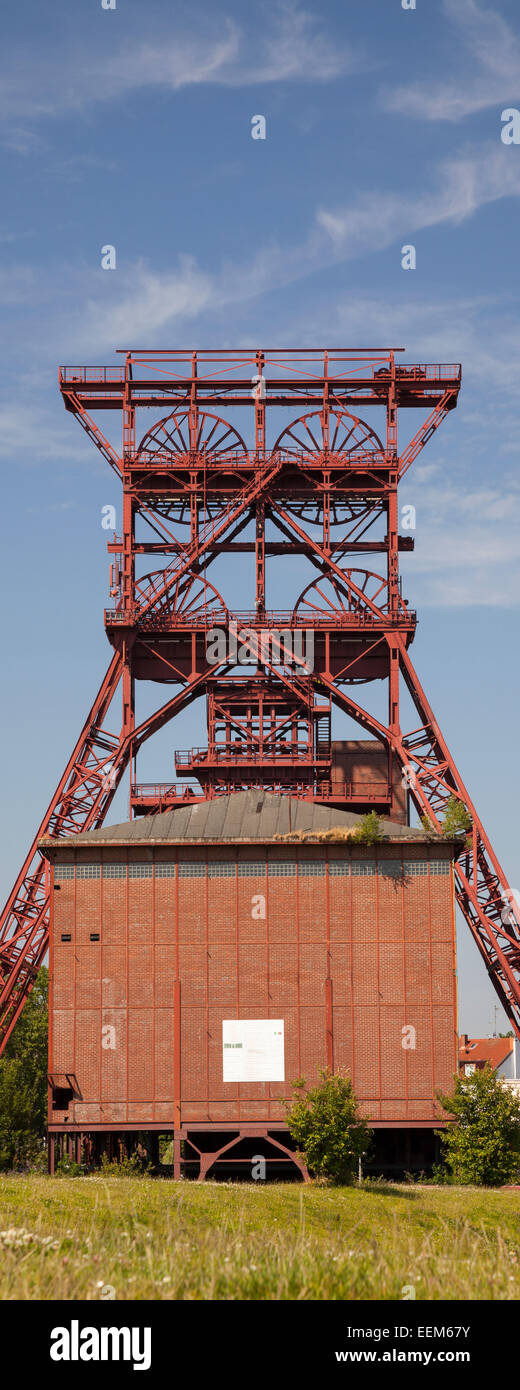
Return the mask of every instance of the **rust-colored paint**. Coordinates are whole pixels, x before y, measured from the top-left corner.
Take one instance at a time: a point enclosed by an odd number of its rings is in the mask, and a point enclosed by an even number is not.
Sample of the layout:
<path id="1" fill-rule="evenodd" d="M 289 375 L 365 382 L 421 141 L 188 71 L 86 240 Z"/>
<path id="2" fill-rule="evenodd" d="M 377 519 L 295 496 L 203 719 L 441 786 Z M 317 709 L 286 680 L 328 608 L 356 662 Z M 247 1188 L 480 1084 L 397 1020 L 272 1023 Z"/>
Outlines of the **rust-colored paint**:
<path id="1" fill-rule="evenodd" d="M 180 1129 L 181 1121 L 181 982 L 177 978 L 174 982 L 173 992 L 174 1002 L 174 1100 L 173 1110 L 174 1124 L 176 1130 Z"/>
<path id="2" fill-rule="evenodd" d="M 334 1068 L 334 1050 L 333 1027 L 332 993 L 333 987 L 332 978 L 328 977 L 325 981 L 326 1015 L 326 1037 L 327 1059 L 327 1066 L 332 1072 Z"/>
<path id="3" fill-rule="evenodd" d="M 324 874 L 267 874 L 267 859 L 252 876 L 238 875 L 238 862 L 249 855 L 248 847 L 220 845 L 174 848 L 166 842 L 154 850 L 155 862 L 171 862 L 176 877 L 158 876 L 150 862 L 152 851 L 131 846 L 101 852 L 107 859 L 149 865 L 143 877 L 77 878 L 55 884 L 51 940 L 50 1073 L 74 1073 L 79 1089 L 66 1114 L 49 1110 L 51 1126 L 164 1128 L 189 1124 L 283 1123 L 291 1081 L 302 1074 L 312 1085 L 322 1065 L 349 1071 L 365 1113 L 374 1124 L 438 1123 L 437 1090 L 451 1087 L 456 1029 L 453 886 L 449 849 L 406 844 L 406 859 L 444 857 L 449 872 L 395 878 L 383 873 L 384 860 L 401 854 L 396 844 L 378 847 L 379 872 L 370 875 L 328 872 L 330 855 L 358 864 L 376 851 L 312 845 L 255 846 L 276 861 L 312 859 L 326 868 Z M 224 1083 L 222 1079 L 222 1021 L 226 1018 L 272 1018 L 285 1019 L 286 1082 Z M 231 865 L 230 875 L 178 877 L 176 859 L 206 864 L 207 856 Z M 251 898 L 261 892 L 266 900 L 266 918 L 251 918 Z M 101 1048 L 102 1027 L 108 1023 L 116 1027 L 115 1049 Z M 410 1025 L 417 1030 L 416 1048 L 402 1047 L 402 1029 Z M 74 851 L 77 866 L 95 861 L 94 849 Z M 101 941 L 90 942 L 92 927 L 100 930 Z M 63 931 L 71 932 L 72 941 L 61 943 Z"/>
<path id="4" fill-rule="evenodd" d="M 115 365 L 61 367 L 58 379 L 64 405 L 89 436 L 122 485 L 122 535 L 107 544 L 113 563 L 112 608 L 105 611 L 105 629 L 115 653 L 11 892 L 0 922 L 0 1053 L 13 1030 L 48 945 L 49 906 L 38 847 L 41 837 L 65 839 L 104 824 L 120 779 L 131 769 L 130 807 L 138 812 L 176 806 L 193 791 L 176 783 L 149 786 L 137 782 L 136 756 L 143 744 L 200 695 L 207 696 L 211 748 L 177 751 L 176 765 L 199 779 L 198 801 L 212 801 L 241 787 L 291 791 L 300 799 L 362 811 L 377 808 L 403 820 L 407 799 L 398 771 L 413 765 L 410 800 L 438 826 L 451 791 L 467 807 L 473 828 L 472 849 L 456 863 L 458 903 L 515 1033 L 520 1038 L 520 937 L 517 920 L 504 923 L 497 909 L 512 893 L 413 667 L 409 653 L 417 618 L 400 593 L 399 553 L 414 548 L 411 536 L 398 536 L 398 484 L 456 405 L 462 380 L 459 363 L 403 363 L 400 349 L 225 349 L 126 351 Z M 263 658 L 255 677 L 244 676 L 246 702 L 252 709 L 242 730 L 229 683 L 219 680 L 220 740 L 213 739 L 211 693 L 228 664 L 210 667 L 206 654 L 207 626 L 217 614 L 219 622 L 300 633 L 310 625 L 315 637 L 315 665 L 306 675 L 286 668 L 282 679 Z M 323 734 L 332 703 L 390 753 L 388 775 L 372 784 L 334 778 L 331 739 Z M 283 613 L 264 610 L 267 560 L 277 555 L 305 556 L 320 573 Z M 206 575 L 207 564 L 220 554 L 254 554 L 256 606 L 252 613 L 235 610 L 235 593 L 220 595 Z M 177 683 L 178 692 L 135 727 L 134 680 Z M 388 701 L 384 724 L 358 702 L 354 682 L 386 681 Z M 148 527 L 149 515 L 166 496 L 173 507 L 166 539 Z M 400 453 L 398 444 L 399 411 L 420 410 L 421 422 Z M 96 416 L 104 410 L 117 411 L 122 425 L 120 444 L 109 443 Z M 406 731 L 399 715 L 401 677 L 414 704 L 413 731 Z M 380 433 L 358 417 L 365 408 L 380 415 Z M 174 519 L 191 512 L 190 544 Z M 134 578 L 137 555 L 149 556 L 150 569 Z M 341 542 L 333 521 L 336 504 L 344 510 Z M 260 711 L 273 708 L 271 744 Z M 256 526 L 256 540 L 237 539 L 249 521 Z M 377 539 L 371 527 L 386 515 L 386 535 Z M 146 1063 L 155 1071 L 152 1036 L 146 1045 Z M 144 427 L 142 411 L 167 412 Z M 123 685 L 123 719 L 112 703 Z M 265 513 L 278 539 L 264 538 Z M 322 519 L 320 544 L 309 518 Z M 113 778 L 102 774 L 109 753 Z M 363 1047 L 355 1050 L 363 1072 Z"/>

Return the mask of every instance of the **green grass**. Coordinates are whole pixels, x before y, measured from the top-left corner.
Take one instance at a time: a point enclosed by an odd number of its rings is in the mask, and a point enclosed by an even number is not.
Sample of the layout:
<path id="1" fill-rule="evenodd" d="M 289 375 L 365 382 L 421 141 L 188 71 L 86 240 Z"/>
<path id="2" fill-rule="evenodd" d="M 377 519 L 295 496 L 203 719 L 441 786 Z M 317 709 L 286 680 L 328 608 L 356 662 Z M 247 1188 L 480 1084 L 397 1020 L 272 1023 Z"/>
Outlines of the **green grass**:
<path id="1" fill-rule="evenodd" d="M 419 1300 L 520 1300 L 520 1193 L 449 1187 L 386 1185 L 334 1189 L 322 1186 L 201 1184 L 122 1177 L 59 1178 L 0 1176 L 0 1299 L 30 1299 L 281 1300 L 403 1299 L 403 1287 L 413 1285 Z"/>

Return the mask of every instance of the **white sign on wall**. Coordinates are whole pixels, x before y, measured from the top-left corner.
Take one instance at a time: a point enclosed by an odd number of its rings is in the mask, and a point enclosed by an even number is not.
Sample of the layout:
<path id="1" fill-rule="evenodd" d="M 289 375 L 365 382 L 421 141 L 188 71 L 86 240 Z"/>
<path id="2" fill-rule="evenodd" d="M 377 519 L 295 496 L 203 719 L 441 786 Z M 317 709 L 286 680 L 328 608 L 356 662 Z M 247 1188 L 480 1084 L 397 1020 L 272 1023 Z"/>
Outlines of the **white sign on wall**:
<path id="1" fill-rule="evenodd" d="M 265 1082 L 285 1080 L 284 1052 L 284 1019 L 270 1019 L 266 1020 L 223 1020 L 223 1082 Z"/>

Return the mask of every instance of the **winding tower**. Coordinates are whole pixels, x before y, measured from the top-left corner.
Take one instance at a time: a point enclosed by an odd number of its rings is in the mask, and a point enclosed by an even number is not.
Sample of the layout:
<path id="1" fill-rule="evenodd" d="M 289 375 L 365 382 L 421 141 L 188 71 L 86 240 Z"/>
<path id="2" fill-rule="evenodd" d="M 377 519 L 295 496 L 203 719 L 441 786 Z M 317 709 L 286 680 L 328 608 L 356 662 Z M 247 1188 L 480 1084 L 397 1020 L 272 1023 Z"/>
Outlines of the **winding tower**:
<path id="1" fill-rule="evenodd" d="M 0 934 L 0 1050 L 10 1035 L 48 947 L 48 890 L 45 866 L 36 846 L 43 835 L 64 838 L 102 826 L 124 773 L 129 772 L 130 815 L 140 815 L 257 786 L 338 808 L 406 819 L 406 798 L 439 829 L 448 798 L 458 797 L 472 820 L 456 862 L 456 897 L 511 1024 L 520 1038 L 520 929 L 515 901 L 410 660 L 417 616 L 402 596 L 398 554 L 414 548 L 412 538 L 398 533 L 398 484 L 457 401 L 461 382 L 460 365 L 403 364 L 399 350 L 124 351 L 117 366 L 61 367 L 59 381 L 64 402 L 122 483 L 122 527 L 110 542 L 110 603 L 104 622 L 112 652 L 110 664 L 3 912 Z M 160 785 L 139 780 L 136 761 L 145 742 L 201 696 L 207 703 L 207 745 L 175 753 L 175 772 Z M 210 567 L 244 554 L 252 557 L 255 581 L 247 609 L 239 602 L 240 581 L 223 594 L 207 575 Z M 300 597 L 269 606 L 266 578 L 270 562 L 284 558 L 285 573 L 306 569 Z M 141 722 L 136 718 L 135 682 L 148 682 L 161 692 L 157 708 Z M 360 726 L 360 743 L 332 739 L 331 714 L 336 708 Z M 382 681 L 387 691 L 386 714 L 377 718 L 363 703 L 363 691 Z M 122 447 L 114 447 L 96 419 L 108 410 L 122 415 Z M 399 454 L 398 413 L 420 411 L 421 424 Z M 416 712 L 413 729 L 402 730 L 399 692 L 404 682 Z M 384 423 L 379 433 L 362 416 L 377 409 Z"/>

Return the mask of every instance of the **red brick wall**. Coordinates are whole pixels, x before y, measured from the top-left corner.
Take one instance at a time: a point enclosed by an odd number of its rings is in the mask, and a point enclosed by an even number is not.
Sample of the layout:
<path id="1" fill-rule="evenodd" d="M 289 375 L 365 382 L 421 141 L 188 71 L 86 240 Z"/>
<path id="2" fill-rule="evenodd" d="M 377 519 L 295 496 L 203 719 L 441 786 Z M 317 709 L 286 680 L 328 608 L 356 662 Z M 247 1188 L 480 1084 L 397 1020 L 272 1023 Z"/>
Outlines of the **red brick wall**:
<path id="1" fill-rule="evenodd" d="M 386 786 L 388 778 L 388 756 L 386 748 L 375 739 L 367 740 L 332 740 L 332 761 L 331 778 L 334 786 L 352 782 L 358 789 L 365 783 L 381 783 Z M 407 824 L 408 795 L 402 779 L 402 769 L 398 761 L 394 758 L 391 819 L 399 823 Z"/>
<path id="2" fill-rule="evenodd" d="M 233 877 L 161 877 L 153 864 L 176 861 L 175 847 L 127 851 L 132 863 L 148 864 L 153 877 L 97 877 L 55 878 L 52 911 L 50 1072 L 75 1074 L 82 1096 L 69 1107 L 69 1123 L 114 1125 L 121 1122 L 173 1124 L 175 1102 L 180 1103 L 182 1122 L 284 1119 L 280 1098 L 290 1093 L 290 1080 L 302 1074 L 311 1083 L 327 1062 L 350 1071 L 358 1097 L 372 1121 L 434 1120 L 436 1090 L 451 1089 L 457 1046 L 452 875 L 433 872 L 387 876 L 383 861 L 400 859 L 401 850 L 391 844 L 380 847 L 376 873 L 329 873 L 327 858 L 374 862 L 374 851 L 339 847 L 268 846 L 270 860 L 314 859 L 326 864 L 325 875 L 266 876 L 265 849 L 209 847 L 208 858 L 233 861 Z M 222 1081 L 222 1019 L 284 1018 L 286 1083 L 234 1083 Z M 418 845 L 403 847 L 405 860 L 439 861 L 443 848 Z M 237 875 L 236 855 L 241 860 L 264 859 L 254 876 Z M 91 849 L 77 852 L 77 870 L 101 862 Z M 206 850 L 182 848 L 177 858 L 206 863 Z M 181 1095 L 175 1095 L 175 1048 L 180 1049 Z M 252 915 L 257 894 L 265 898 L 265 918 Z M 109 863 L 126 862 L 127 852 L 103 853 Z M 180 981 L 181 1015 L 175 1009 L 175 981 Z M 73 864 L 73 851 L 62 852 L 61 861 Z M 64 1113 L 52 1111 L 50 1119 L 59 1123 Z"/>

